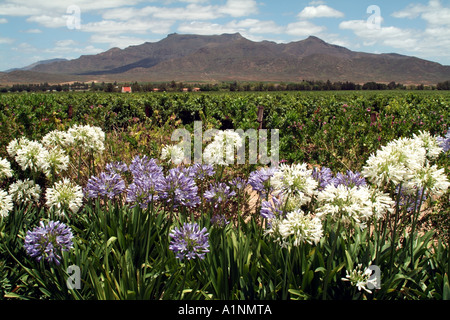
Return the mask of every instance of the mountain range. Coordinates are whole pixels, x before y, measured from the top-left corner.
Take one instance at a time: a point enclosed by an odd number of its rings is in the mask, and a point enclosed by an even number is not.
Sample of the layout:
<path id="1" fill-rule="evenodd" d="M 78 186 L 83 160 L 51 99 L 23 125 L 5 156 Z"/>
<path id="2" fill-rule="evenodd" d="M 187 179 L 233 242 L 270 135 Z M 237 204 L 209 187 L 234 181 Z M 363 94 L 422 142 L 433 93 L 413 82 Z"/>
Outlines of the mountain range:
<path id="1" fill-rule="evenodd" d="M 61 59 L 42 61 L 22 69 L 0 73 L 0 83 L 6 84 L 21 83 L 60 83 L 76 81 L 89 82 L 95 81 L 102 82 L 132 82 L 183 81 L 187 82 L 247 81 L 299 82 L 303 80 L 346 81 L 361 83 L 373 81 L 387 83 L 392 81 L 405 84 L 436 84 L 450 79 L 450 66 L 444 66 L 438 63 L 409 56 L 392 53 L 384 54 L 376 54 L 352 51 L 346 48 L 328 43 L 312 35 L 304 40 L 287 43 L 277 43 L 269 41 L 254 42 L 236 33 L 209 36 L 199 35 L 171 34 L 157 42 L 146 42 L 140 45 L 130 46 L 124 49 L 114 48 L 95 55 L 83 55 L 76 59 L 69 60 Z"/>

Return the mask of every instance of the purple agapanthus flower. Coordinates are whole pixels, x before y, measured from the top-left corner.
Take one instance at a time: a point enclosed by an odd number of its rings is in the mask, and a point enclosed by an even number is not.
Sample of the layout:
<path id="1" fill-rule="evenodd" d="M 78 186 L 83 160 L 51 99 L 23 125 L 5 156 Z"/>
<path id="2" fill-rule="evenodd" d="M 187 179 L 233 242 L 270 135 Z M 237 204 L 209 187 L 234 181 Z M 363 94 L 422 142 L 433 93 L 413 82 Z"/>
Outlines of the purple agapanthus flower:
<path id="1" fill-rule="evenodd" d="M 106 171 L 110 173 L 113 173 L 120 174 L 128 171 L 128 167 L 127 164 L 121 161 L 115 161 L 117 162 L 112 162 L 107 164 L 105 167 Z"/>
<path id="2" fill-rule="evenodd" d="M 334 182 L 335 186 L 341 185 L 341 184 L 346 186 L 350 188 L 354 187 L 365 186 L 367 185 L 365 178 L 358 172 L 352 172 L 351 170 L 347 170 L 346 174 L 345 175 L 341 173 L 337 173 Z"/>
<path id="3" fill-rule="evenodd" d="M 161 174 L 156 173 L 152 175 L 148 174 L 143 174 L 140 176 L 136 176 L 131 184 L 127 187 L 127 197 L 126 201 L 129 203 L 133 203 L 131 207 L 138 205 L 143 209 L 147 208 L 149 203 L 159 200 L 159 195 L 158 193 L 161 188 L 164 178 L 165 177 Z"/>
<path id="4" fill-rule="evenodd" d="M 283 210 L 284 202 L 283 202 L 281 197 L 273 197 L 267 201 L 262 201 L 261 206 L 260 215 L 264 218 L 270 220 L 277 217 L 283 216 Z"/>
<path id="5" fill-rule="evenodd" d="M 41 220 L 40 225 L 32 230 L 27 231 L 24 247 L 28 255 L 34 258 L 38 261 L 44 260 L 50 263 L 60 264 L 62 251 L 69 251 L 73 246 L 73 235 L 70 227 L 66 226 L 65 224 L 58 221 L 50 221 L 47 225 Z"/>
<path id="6" fill-rule="evenodd" d="M 159 166 L 154 159 L 151 159 L 144 155 L 144 157 L 136 156 L 128 167 L 133 176 L 133 182 L 128 186 L 127 193 L 127 202 L 132 203 L 132 207 L 138 205 L 143 209 L 147 208 L 150 203 L 160 199 L 160 192 L 162 188 L 164 180 L 164 175 L 162 167 Z"/>
<path id="7" fill-rule="evenodd" d="M 270 179 L 277 170 L 276 168 L 271 167 L 269 168 L 262 168 L 256 171 L 251 172 L 248 179 L 248 184 L 252 186 L 253 190 L 257 191 L 260 195 L 261 198 L 263 198 L 272 192 L 273 188 L 270 185 Z"/>
<path id="8" fill-rule="evenodd" d="M 211 184 L 209 190 L 205 191 L 203 196 L 206 200 L 207 201 L 213 203 L 215 208 L 217 208 L 220 204 L 224 204 L 228 202 L 229 198 L 236 196 L 236 192 L 232 190 L 231 189 L 226 183 L 220 182 L 219 183 L 215 183 Z"/>
<path id="9" fill-rule="evenodd" d="M 214 176 L 215 172 L 214 168 L 213 166 L 209 164 L 204 164 L 196 163 L 191 166 L 184 169 L 186 174 L 190 177 L 195 179 L 198 180 L 204 180 L 205 178 Z"/>
<path id="10" fill-rule="evenodd" d="M 327 167 L 322 167 L 321 169 L 315 168 L 313 169 L 312 174 L 313 178 L 319 183 L 318 190 L 323 190 L 326 186 L 331 184 L 332 186 L 335 182 L 335 178 L 333 173 L 331 169 Z"/>
<path id="11" fill-rule="evenodd" d="M 121 176 L 115 173 L 110 173 L 102 172 L 96 177 L 94 176 L 89 179 L 85 188 L 85 192 L 88 198 L 108 197 L 109 199 L 113 199 L 118 195 L 125 191 L 126 186 L 124 181 Z"/>
<path id="12" fill-rule="evenodd" d="M 197 223 L 184 223 L 182 227 L 178 228 L 174 228 L 169 234 L 172 239 L 169 245 L 169 249 L 175 253 L 177 258 L 181 260 L 185 259 L 190 260 L 198 258 L 203 259 L 209 250 L 209 235 L 206 228 L 201 229 Z"/>
<path id="13" fill-rule="evenodd" d="M 450 150 L 450 131 L 449 129 L 444 137 L 438 137 L 437 140 L 439 145 L 443 148 L 443 152 L 446 152 Z"/>
<path id="14" fill-rule="evenodd" d="M 239 177 L 235 177 L 237 178 L 233 178 L 231 182 L 232 189 L 236 191 L 241 191 L 245 189 L 248 183 L 248 181 L 243 178 Z"/>
<path id="15" fill-rule="evenodd" d="M 158 175 L 163 173 L 163 168 L 161 167 L 157 164 L 155 159 L 151 158 L 151 159 L 144 155 L 143 157 L 137 156 L 134 158 L 128 167 L 129 171 L 131 172 L 134 177 L 142 177 L 142 175 L 152 175 L 156 174 Z"/>
<path id="16" fill-rule="evenodd" d="M 174 168 L 169 170 L 168 174 L 166 176 L 161 182 L 159 186 L 159 198 L 164 200 L 169 203 L 175 208 L 181 205 L 189 207 L 194 207 L 200 203 L 200 198 L 198 195 L 198 188 L 196 184 L 194 179 L 186 175 L 180 168 Z"/>

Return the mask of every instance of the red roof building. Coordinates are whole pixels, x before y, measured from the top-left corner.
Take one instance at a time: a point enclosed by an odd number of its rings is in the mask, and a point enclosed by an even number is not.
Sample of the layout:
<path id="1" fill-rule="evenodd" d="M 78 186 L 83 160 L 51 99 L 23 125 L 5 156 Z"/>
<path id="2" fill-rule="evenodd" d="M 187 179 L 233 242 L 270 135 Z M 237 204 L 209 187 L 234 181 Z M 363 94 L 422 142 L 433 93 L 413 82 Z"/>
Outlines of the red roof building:
<path id="1" fill-rule="evenodd" d="M 131 93 L 132 91 L 131 87 L 122 87 L 122 93 Z"/>

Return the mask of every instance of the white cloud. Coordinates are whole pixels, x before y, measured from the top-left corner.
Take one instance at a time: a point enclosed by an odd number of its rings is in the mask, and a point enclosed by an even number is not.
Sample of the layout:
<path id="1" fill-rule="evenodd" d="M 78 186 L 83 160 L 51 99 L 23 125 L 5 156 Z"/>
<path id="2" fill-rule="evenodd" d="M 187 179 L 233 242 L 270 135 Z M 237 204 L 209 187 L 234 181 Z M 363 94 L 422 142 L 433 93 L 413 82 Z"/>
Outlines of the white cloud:
<path id="1" fill-rule="evenodd" d="M 408 30 L 390 26 L 386 27 L 380 26 L 380 29 L 369 27 L 368 22 L 364 20 L 351 20 L 349 21 L 344 21 L 339 24 L 339 28 L 345 30 L 351 30 L 356 35 L 364 41 L 368 43 L 378 43 L 395 47 L 395 48 L 414 49 L 417 43 L 417 40 L 415 34 L 412 30 Z"/>
<path id="2" fill-rule="evenodd" d="M 302 36 L 316 35 L 326 30 L 326 27 L 316 25 L 308 21 L 300 21 L 292 23 L 291 23 L 287 25 L 286 29 L 286 33 L 290 35 L 297 36 L 301 37 Z"/>
<path id="3" fill-rule="evenodd" d="M 411 43 L 410 49 L 425 58 L 432 57 L 446 57 L 448 60 L 450 49 L 450 39 L 448 36 L 450 33 L 450 8 L 442 5 L 440 0 L 430 0 L 427 5 L 419 4 L 414 4 L 410 5 L 404 9 L 393 13 L 392 16 L 401 19 L 403 18 L 414 19 L 420 18 L 426 22 L 426 26 L 424 30 L 413 30 L 414 35 L 399 42 L 398 44 L 394 43 L 395 46 L 402 45 L 406 46 Z"/>
<path id="4" fill-rule="evenodd" d="M 47 15 L 43 14 L 45 15 L 38 15 L 32 16 L 26 19 L 27 22 L 32 22 L 40 24 L 48 28 L 53 28 L 66 27 L 67 25 L 67 19 L 66 19 L 62 16 L 51 16 Z"/>
<path id="5" fill-rule="evenodd" d="M 418 4 L 409 5 L 408 7 L 402 10 L 393 13 L 392 16 L 398 18 L 407 18 L 412 19 L 420 17 L 421 18 L 431 25 L 450 25 L 450 8 L 442 6 L 441 2 L 438 0 L 430 0 L 428 5 Z"/>
<path id="6" fill-rule="evenodd" d="M 345 15 L 343 13 L 330 7 L 326 5 L 320 4 L 322 5 L 314 6 L 309 6 L 304 8 L 298 15 L 299 18 L 303 19 L 322 18 L 322 17 L 329 18 L 337 18 L 342 17 Z"/>
<path id="7" fill-rule="evenodd" d="M 19 5 L 11 3 L 3 3 L 1 4 L 0 5 L 0 9 L 1 15 L 8 16 L 28 16 L 42 13 L 42 9 L 40 8 L 36 8 L 26 5 Z"/>
<path id="8" fill-rule="evenodd" d="M 274 21 L 263 21 L 256 19 L 245 19 L 238 21 L 232 21 L 226 25 L 229 27 L 234 27 L 238 30 L 241 30 L 251 34 L 280 34 L 284 32 L 285 28 L 276 24 Z"/>
<path id="9" fill-rule="evenodd" d="M 14 39 L 8 38 L 6 38 L 0 37 L 0 44 L 9 44 L 14 42 Z"/>
<path id="10" fill-rule="evenodd" d="M 310 1 L 309 4 L 310 6 L 323 5 L 325 4 L 325 1 L 321 0 L 312 0 L 314 1 Z"/>
<path id="11" fill-rule="evenodd" d="M 233 17 L 241 17 L 249 15 L 258 13 L 258 10 L 256 1 L 252 0 L 227 0 L 226 4 L 223 6 L 218 8 L 218 12 L 223 14 L 232 16 Z"/>
<path id="12" fill-rule="evenodd" d="M 227 24 L 224 25 L 216 23 L 193 21 L 195 22 L 183 23 L 178 27 L 178 31 L 184 33 L 196 34 L 203 35 L 211 35 L 216 34 L 231 33 L 242 32 L 245 30 L 242 28 L 240 28 L 235 25 L 231 25 Z"/>
<path id="13" fill-rule="evenodd" d="M 0 5 L 0 11 L 4 15 L 22 15 L 20 16 L 47 14 L 51 12 L 55 14 L 59 14 L 66 13 L 68 7 L 75 5 L 79 7 L 82 12 L 85 12 L 97 10 L 102 10 L 112 8 L 117 8 L 125 6 L 130 6 L 138 4 L 142 0 L 98 0 L 94 1 L 90 0 L 41 0 L 37 1 L 21 0 L 3 0 L 4 3 Z"/>
<path id="14" fill-rule="evenodd" d="M 3 24 L 8 23 L 8 20 L 4 18 L 0 18 L 0 24 Z"/>
<path id="15" fill-rule="evenodd" d="M 133 20 L 123 21 L 105 20 L 97 22 L 92 22 L 81 25 L 81 30 L 87 32 L 97 34 L 115 35 L 126 34 L 145 34 L 150 33 L 165 34 L 170 33 L 170 28 L 173 24 L 173 22 L 168 20 L 161 20 L 149 19 L 147 20 Z"/>
<path id="16" fill-rule="evenodd" d="M 42 33 L 42 30 L 38 29 L 29 29 L 23 32 L 27 33 L 36 34 Z"/>

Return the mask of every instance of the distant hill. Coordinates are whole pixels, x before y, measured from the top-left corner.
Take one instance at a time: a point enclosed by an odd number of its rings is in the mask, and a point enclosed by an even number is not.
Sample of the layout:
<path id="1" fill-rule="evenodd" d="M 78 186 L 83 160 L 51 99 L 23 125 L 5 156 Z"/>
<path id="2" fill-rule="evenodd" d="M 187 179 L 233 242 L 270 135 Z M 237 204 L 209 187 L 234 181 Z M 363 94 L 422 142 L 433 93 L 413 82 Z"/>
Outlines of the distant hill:
<path id="1" fill-rule="evenodd" d="M 283 44 L 267 41 L 253 42 L 236 33 L 209 36 L 172 34 L 157 42 L 148 42 L 123 49 L 113 48 L 97 55 L 84 55 L 76 59 L 53 61 L 46 63 L 38 63 L 26 70 L 16 70 L 11 72 L 0 74 L 0 83 L 16 83 L 86 81 L 223 81 L 231 80 L 246 81 L 276 81 L 295 82 L 303 80 L 346 81 L 361 83 L 372 81 L 379 82 L 394 82 L 406 84 L 434 84 L 450 79 L 450 67 L 414 57 L 391 53 L 387 54 L 374 54 L 352 51 L 346 48 L 328 43 L 316 37 L 312 36 L 304 40 Z"/>
<path id="2" fill-rule="evenodd" d="M 19 68 L 15 68 L 9 69 L 2 72 L 10 72 L 20 70 L 30 70 L 39 65 L 49 64 L 50 63 L 64 61 L 69 61 L 66 59 L 58 58 L 54 58 L 56 59 L 43 60 L 32 64 L 25 67 Z"/>

